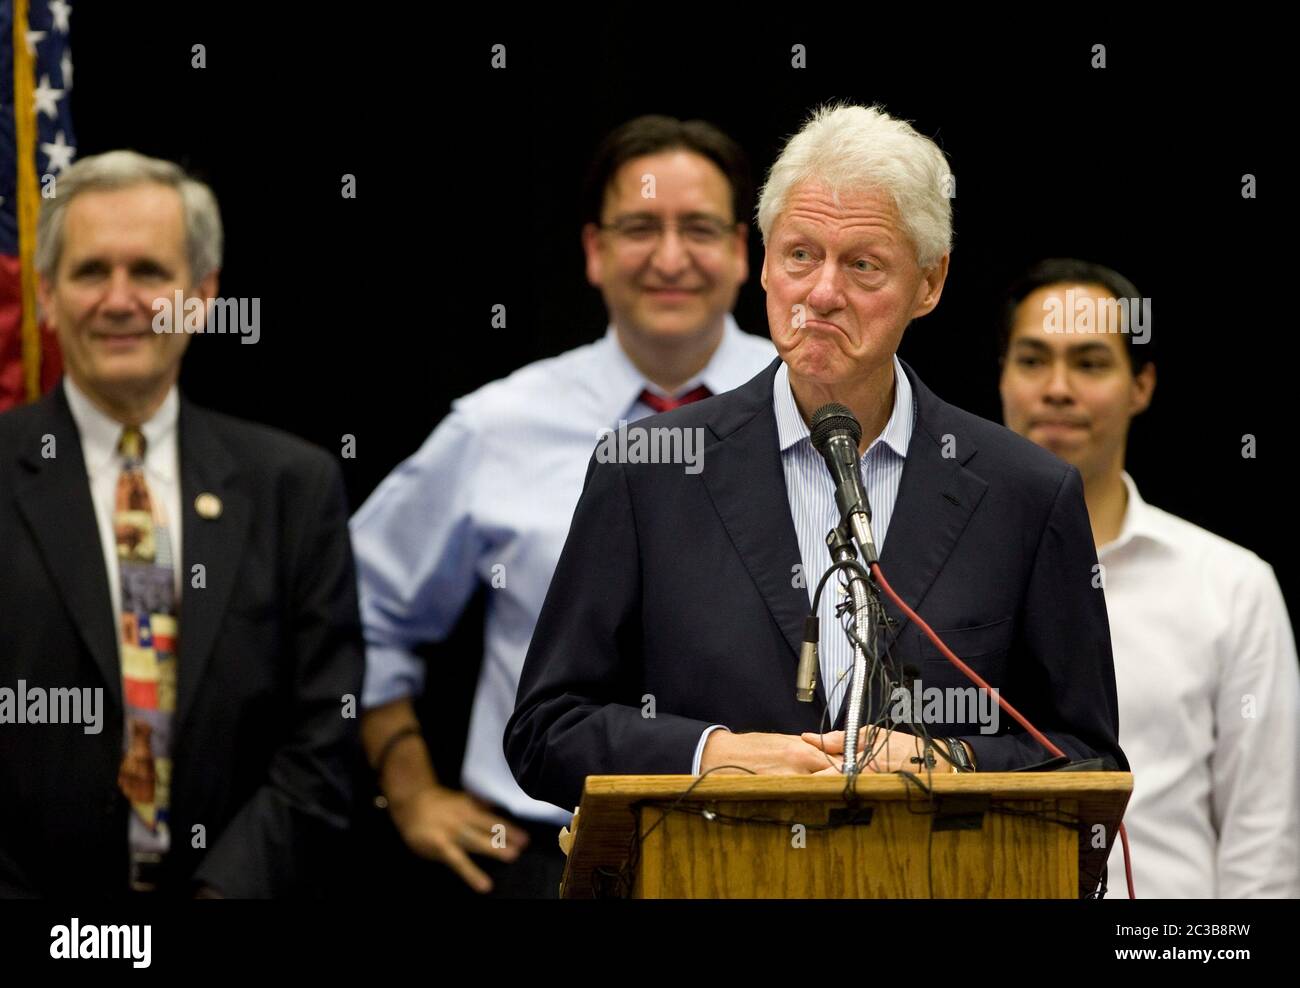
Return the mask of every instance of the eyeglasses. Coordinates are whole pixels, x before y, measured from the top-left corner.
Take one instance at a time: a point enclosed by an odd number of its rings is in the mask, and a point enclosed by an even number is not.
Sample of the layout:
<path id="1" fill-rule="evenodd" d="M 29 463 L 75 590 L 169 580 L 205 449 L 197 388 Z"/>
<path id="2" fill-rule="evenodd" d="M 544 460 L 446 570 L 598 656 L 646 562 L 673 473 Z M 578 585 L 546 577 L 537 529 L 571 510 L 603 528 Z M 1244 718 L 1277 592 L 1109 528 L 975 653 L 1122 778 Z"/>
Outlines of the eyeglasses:
<path id="1" fill-rule="evenodd" d="M 718 218 L 709 216 L 692 216 L 667 225 L 659 217 L 646 215 L 634 215 L 621 217 L 600 227 L 604 231 L 611 232 L 621 241 L 632 247 L 646 247 L 659 244 L 668 226 L 675 228 L 680 238 L 688 245 L 704 248 L 716 247 L 735 231 L 735 225 Z"/>

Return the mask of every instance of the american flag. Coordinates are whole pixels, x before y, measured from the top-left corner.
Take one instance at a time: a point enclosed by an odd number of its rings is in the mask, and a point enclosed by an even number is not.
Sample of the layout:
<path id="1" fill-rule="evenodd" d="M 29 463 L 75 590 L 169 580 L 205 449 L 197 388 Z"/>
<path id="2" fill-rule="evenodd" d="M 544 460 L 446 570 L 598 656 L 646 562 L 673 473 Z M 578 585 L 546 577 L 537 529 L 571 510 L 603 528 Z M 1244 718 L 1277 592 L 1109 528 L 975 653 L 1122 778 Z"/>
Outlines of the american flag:
<path id="1" fill-rule="evenodd" d="M 62 0 L 0 0 L 0 411 L 34 399 L 54 384 L 62 369 L 53 329 L 38 323 L 32 260 L 35 244 L 35 224 L 43 191 L 49 195 L 50 182 L 72 163 L 75 152 L 69 97 L 73 78 L 69 39 L 71 4 Z"/>

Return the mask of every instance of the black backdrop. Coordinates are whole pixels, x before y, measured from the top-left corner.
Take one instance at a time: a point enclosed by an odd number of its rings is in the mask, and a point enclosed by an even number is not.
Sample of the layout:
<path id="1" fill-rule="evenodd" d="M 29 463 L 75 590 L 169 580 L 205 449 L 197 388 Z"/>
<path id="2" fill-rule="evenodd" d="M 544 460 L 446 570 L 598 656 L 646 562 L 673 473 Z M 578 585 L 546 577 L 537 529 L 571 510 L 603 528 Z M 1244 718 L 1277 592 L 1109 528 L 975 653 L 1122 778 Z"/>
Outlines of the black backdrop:
<path id="1" fill-rule="evenodd" d="M 1263 33 L 1234 36 L 1232 24 L 1178 36 L 1094 14 L 1025 21 L 1008 12 L 962 21 L 914 8 L 890 24 L 873 10 L 836 8 L 813 26 L 710 24 L 695 9 L 668 7 L 581 23 L 575 13 L 485 14 L 475 26 L 420 9 L 357 8 L 341 14 L 233 4 L 147 6 L 80 2 L 73 11 L 74 115 L 80 155 L 123 146 L 181 161 L 214 185 L 226 221 L 227 245 L 220 295 L 261 298 L 262 342 L 252 347 L 224 337 L 195 338 L 181 380 L 190 397 L 213 407 L 280 426 L 338 452 L 345 434 L 356 436 L 356 457 L 343 462 L 354 507 L 425 438 L 454 398 L 527 362 L 594 339 L 605 327 L 600 298 L 584 281 L 578 235 L 579 180 L 596 139 L 615 124 L 644 111 L 709 118 L 741 140 L 760 175 L 811 106 L 830 99 L 881 103 L 939 141 L 954 163 L 956 249 L 941 307 L 909 330 L 901 352 L 940 396 L 990 418 L 999 418 L 993 329 L 998 292 L 1017 269 L 1041 255 L 1081 255 L 1121 269 L 1152 299 L 1159 379 L 1154 405 L 1133 431 L 1128 464 L 1146 499 L 1253 549 L 1274 565 L 1294 614 L 1300 571 L 1291 554 L 1292 321 L 1286 316 L 1291 254 L 1269 243 L 1293 208 L 1280 156 L 1286 121 L 1276 105 L 1288 56 Z M 736 314 L 744 329 L 765 333 L 757 230 L 751 235 L 752 281 L 743 289 Z M 1257 175 L 1259 199 L 1241 198 L 1242 174 Z M 342 174 L 357 175 L 358 198 L 340 198 Z M 491 307 L 506 304 L 507 329 L 491 329 Z M 506 69 L 490 68 L 490 47 L 506 45 Z M 1092 44 L 1106 44 L 1107 68 L 1091 68 Z M 791 68 L 793 44 L 807 46 L 807 69 Z M 191 68 L 193 44 L 206 45 L 207 68 Z M 1257 437 L 1257 458 L 1241 457 L 1243 434 Z"/>

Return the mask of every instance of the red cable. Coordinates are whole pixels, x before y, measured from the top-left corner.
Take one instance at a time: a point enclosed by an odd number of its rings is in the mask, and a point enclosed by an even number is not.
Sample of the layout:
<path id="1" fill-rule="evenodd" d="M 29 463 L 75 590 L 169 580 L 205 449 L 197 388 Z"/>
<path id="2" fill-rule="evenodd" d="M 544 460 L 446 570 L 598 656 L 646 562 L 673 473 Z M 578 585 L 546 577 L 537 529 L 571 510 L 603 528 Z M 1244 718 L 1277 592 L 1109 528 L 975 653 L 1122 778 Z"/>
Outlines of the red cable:
<path id="1" fill-rule="evenodd" d="M 995 698 L 1001 707 L 1037 741 L 1054 756 L 1068 759 L 1067 755 L 1036 728 L 981 677 L 950 650 L 924 620 L 919 617 L 896 593 L 885 579 L 878 563 L 873 563 L 870 568 L 873 576 L 884 591 L 899 607 L 930 639 L 949 661 L 955 665 L 965 676 Z"/>
<path id="2" fill-rule="evenodd" d="M 1068 759 L 1067 755 L 1036 728 L 981 677 L 952 652 L 927 623 L 900 598 L 885 578 L 877 561 L 870 566 L 871 574 L 884 592 L 925 634 L 949 661 L 953 664 L 970 680 L 996 699 L 999 705 L 1041 745 L 1055 756 Z M 1134 888 L 1129 847 L 1126 831 L 1121 821 L 1119 830 L 1124 856 L 1129 898 L 1136 898 Z"/>
<path id="3" fill-rule="evenodd" d="M 1119 826 L 1119 832 L 1121 839 L 1124 856 L 1128 894 L 1130 899 L 1136 899 L 1133 877 L 1128 839 L 1126 830 L 1122 821 Z"/>

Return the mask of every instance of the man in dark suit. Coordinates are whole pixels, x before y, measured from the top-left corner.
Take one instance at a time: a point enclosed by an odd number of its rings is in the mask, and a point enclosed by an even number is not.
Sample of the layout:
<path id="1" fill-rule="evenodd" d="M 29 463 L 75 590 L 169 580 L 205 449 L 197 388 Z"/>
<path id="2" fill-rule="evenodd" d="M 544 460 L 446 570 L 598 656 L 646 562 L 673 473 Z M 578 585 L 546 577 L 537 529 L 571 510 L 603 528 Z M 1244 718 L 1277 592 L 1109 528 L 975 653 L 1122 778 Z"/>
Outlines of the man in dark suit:
<path id="1" fill-rule="evenodd" d="M 905 123 L 865 107 L 827 107 L 788 143 L 769 175 L 758 213 L 766 249 L 762 275 L 771 333 L 781 358 L 741 388 L 638 424 L 668 431 L 633 456 L 634 441 L 600 443 L 528 653 L 504 749 L 519 782 L 534 797 L 575 806 L 588 774 L 691 773 L 729 765 L 778 775 L 839 771 L 844 736 L 823 729 L 843 720 L 842 675 L 850 650 L 837 625 L 833 584 L 821 600 L 821 672 L 816 703 L 797 703 L 794 677 L 812 587 L 831 561 L 821 539 L 839 520 L 830 475 L 810 445 L 807 424 L 815 408 L 832 401 L 848 406 L 862 425 L 861 463 L 886 579 L 953 649 L 1072 759 L 1100 758 L 1110 767 L 1127 767 L 1118 743 L 1115 689 L 1105 606 L 1078 472 L 1004 429 L 944 403 L 894 354 L 905 328 L 937 305 L 946 275 L 951 239 L 950 176 L 941 150 Z M 944 760 L 994 772 L 1045 763 L 1050 754 L 1008 718 L 991 725 L 966 716 L 926 724 Z M 882 637 L 896 668 L 910 667 L 926 689 L 955 690 L 969 685 L 891 602 L 885 604 L 897 624 Z M 874 747 L 867 769 L 891 772 L 926 754 L 914 733 L 895 729 Z M 702 465 L 646 462 L 645 450 L 673 448 L 663 437 L 696 435 L 703 445 Z"/>
<path id="2" fill-rule="evenodd" d="M 178 296 L 210 308 L 220 263 L 221 226 L 212 192 L 171 164 L 122 151 L 82 160 L 59 176 L 58 197 L 43 204 L 36 257 L 42 307 L 57 329 L 66 367 L 65 379 L 39 402 L 0 415 L 0 689 L 26 701 L 22 717 L 0 716 L 0 896 L 116 896 L 134 892 L 203 897 L 266 897 L 307 891 L 327 880 L 324 855 L 347 823 L 363 656 L 341 472 L 330 455 L 286 434 L 196 407 L 177 393 L 176 381 L 189 333 L 159 331 L 159 316 Z M 53 706 L 32 700 L 72 688 L 103 702 L 84 704 L 79 720 L 48 716 Z"/>

